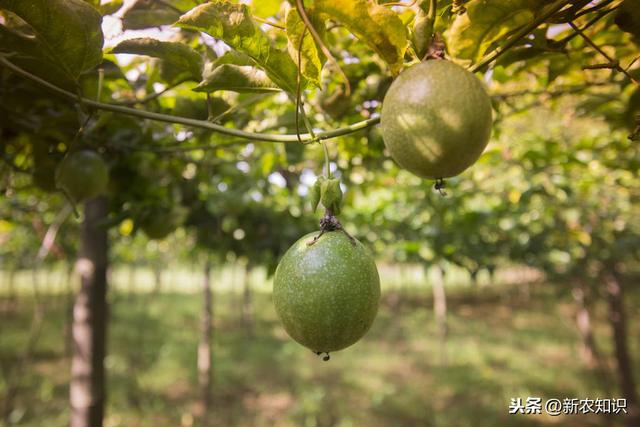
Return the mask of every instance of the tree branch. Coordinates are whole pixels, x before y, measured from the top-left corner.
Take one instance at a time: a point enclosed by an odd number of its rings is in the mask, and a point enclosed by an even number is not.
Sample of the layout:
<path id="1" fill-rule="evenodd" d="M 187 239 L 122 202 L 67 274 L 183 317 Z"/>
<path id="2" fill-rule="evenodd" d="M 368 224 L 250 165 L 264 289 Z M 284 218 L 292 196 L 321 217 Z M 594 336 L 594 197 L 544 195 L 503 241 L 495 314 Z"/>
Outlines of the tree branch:
<path id="1" fill-rule="evenodd" d="M 482 60 L 470 67 L 470 71 L 474 72 L 478 71 L 499 57 L 516 44 L 522 39 L 527 36 L 550 17 L 572 2 L 571 0 L 557 0 L 546 9 L 547 10 L 535 19 L 529 24 L 516 33 L 512 38 L 503 45 L 497 48 L 484 57 Z"/>
<path id="2" fill-rule="evenodd" d="M 151 112 L 82 98 L 82 102 L 88 107 L 162 122 L 176 124 L 205 129 L 232 136 L 258 141 L 287 143 L 292 142 L 299 142 L 296 134 L 265 134 L 249 132 L 226 127 L 205 121 Z M 74 101 L 78 100 L 77 95 L 60 88 L 26 71 L 9 61 L 4 57 L 0 55 L 0 64 L 20 75 L 62 96 Z M 316 133 L 315 140 L 322 140 L 350 134 L 375 125 L 379 123 L 381 119 L 377 116 L 366 120 L 354 123 L 345 127 Z M 300 136 L 303 141 L 312 141 L 313 137 L 307 133 Z"/>
<path id="3" fill-rule="evenodd" d="M 619 62 L 611 57 L 600 47 L 595 43 L 580 29 L 572 22 L 569 22 L 569 24 L 573 30 L 581 36 L 588 44 L 605 58 L 607 59 L 611 67 L 612 68 L 622 73 L 626 76 L 634 83 L 637 85 L 640 84 L 629 72 L 620 66 Z"/>

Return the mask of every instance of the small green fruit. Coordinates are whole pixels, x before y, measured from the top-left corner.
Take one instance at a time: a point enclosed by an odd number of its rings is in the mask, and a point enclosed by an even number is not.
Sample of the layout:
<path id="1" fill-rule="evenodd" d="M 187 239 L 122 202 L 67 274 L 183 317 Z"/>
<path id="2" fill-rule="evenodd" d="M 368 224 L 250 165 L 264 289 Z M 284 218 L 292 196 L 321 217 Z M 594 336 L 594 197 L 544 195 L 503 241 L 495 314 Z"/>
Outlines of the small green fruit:
<path id="1" fill-rule="evenodd" d="M 461 173 L 477 160 L 488 143 L 492 126 L 492 113 L 491 102 L 480 80 L 467 70 L 451 62 L 444 60 L 431 60 L 413 66 L 400 74 L 390 87 L 384 99 L 381 114 L 381 131 L 385 144 L 394 160 L 402 167 L 419 176 L 432 179 L 452 177 Z"/>
<path id="2" fill-rule="evenodd" d="M 301 238 L 285 253 L 275 272 L 273 295 L 275 307 L 286 331 L 294 340 L 316 352 L 329 352 L 343 349 L 357 342 L 369 329 L 377 313 L 380 294 L 380 285 L 378 273 L 373 258 L 365 247 L 357 239 L 354 244 L 346 234 L 340 231 L 325 232 L 313 245 L 307 245 L 319 232 L 309 233 Z"/>
<path id="3" fill-rule="evenodd" d="M 99 154 L 88 150 L 75 152 L 70 154 L 59 163 L 56 169 L 55 178 L 57 187 L 65 192 L 76 202 L 78 202 L 95 197 L 105 192 L 108 183 L 109 175 L 107 165 Z"/>
<path id="4" fill-rule="evenodd" d="M 140 227 L 150 239 L 161 239 L 166 237 L 184 223 L 188 212 L 183 206 L 176 206 L 168 208 L 158 206 L 147 211 L 140 220 Z"/>

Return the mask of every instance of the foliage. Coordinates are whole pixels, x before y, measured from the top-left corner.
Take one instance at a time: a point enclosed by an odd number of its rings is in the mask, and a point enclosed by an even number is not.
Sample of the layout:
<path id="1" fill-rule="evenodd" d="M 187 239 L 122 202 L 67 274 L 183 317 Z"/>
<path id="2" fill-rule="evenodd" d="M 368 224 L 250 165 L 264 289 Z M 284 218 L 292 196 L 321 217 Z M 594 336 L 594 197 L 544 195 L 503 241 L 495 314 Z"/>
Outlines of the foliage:
<path id="1" fill-rule="evenodd" d="M 344 192 L 343 221 L 381 254 L 400 260 L 451 261 L 473 272 L 507 262 L 532 264 L 554 273 L 563 270 L 558 258 L 580 266 L 583 259 L 612 260 L 635 253 L 637 233 L 629 219 L 636 209 L 637 196 L 628 186 L 638 166 L 636 149 L 624 137 L 635 130 L 634 116 L 639 112 L 637 45 L 631 2 L 547 2 L 471 0 L 461 9 L 447 1 L 389 4 L 372 0 L 284 2 L 268 1 L 248 5 L 219 0 L 206 3 L 194 0 L 140 1 L 123 11 L 118 0 L 103 4 L 78 0 L 41 2 L 34 8 L 9 0 L 0 2 L 1 107 L 0 120 L 3 190 L 7 193 L 36 198 L 55 213 L 63 199 L 48 183 L 57 164 L 74 149 L 89 148 L 100 152 L 110 168 L 109 198 L 110 212 L 107 223 L 120 239 L 130 239 L 154 210 L 185 211 L 184 226 L 191 237 L 189 243 L 221 256 L 233 253 L 274 267 L 279 256 L 302 232 L 313 229 L 308 193 L 313 190 L 324 154 L 318 145 L 297 143 L 296 133 L 340 130 L 340 137 L 327 142 L 331 172 L 342 181 L 340 192 Z M 495 121 L 493 141 L 479 163 L 465 175 L 447 181 L 449 195 L 444 198 L 429 190 L 426 183 L 399 172 L 389 159 L 375 121 L 386 91 L 395 75 L 438 49 L 443 42 L 446 57 L 467 66 L 485 80 L 492 98 Z M 578 138 L 560 133 L 524 141 L 522 128 L 508 129 L 510 117 L 540 105 L 547 109 L 566 107 L 575 114 L 567 121 L 598 122 L 597 131 Z M 9 66 L 8 62 L 58 87 L 82 95 L 75 106 Z M 126 37 L 104 42 L 100 14 L 121 17 Z M 242 129 L 286 143 L 246 142 L 225 133 L 226 129 Z M 584 206 L 616 205 L 614 211 L 567 217 Z M 553 119 L 528 123 L 541 134 Z M 171 121 L 183 115 L 193 127 L 186 128 Z M 106 112 L 95 100 L 121 108 Z M 539 216 L 531 214 L 537 203 L 544 203 Z M 132 38 L 128 29 L 148 29 Z M 305 26 L 305 16 L 313 24 L 316 35 Z M 204 129 L 214 123 L 222 133 Z M 604 143 L 612 134 L 616 143 Z M 578 240 L 562 241 L 567 234 Z M 567 23 L 575 24 L 585 38 Z"/>

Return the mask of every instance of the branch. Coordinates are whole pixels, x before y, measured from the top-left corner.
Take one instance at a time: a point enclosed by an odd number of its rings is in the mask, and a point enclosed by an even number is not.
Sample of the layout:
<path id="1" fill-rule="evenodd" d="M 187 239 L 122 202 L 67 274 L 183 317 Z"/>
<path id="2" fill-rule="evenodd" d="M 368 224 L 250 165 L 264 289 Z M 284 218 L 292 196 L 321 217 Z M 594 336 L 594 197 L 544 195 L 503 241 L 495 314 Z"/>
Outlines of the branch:
<path id="1" fill-rule="evenodd" d="M 36 264 L 39 265 L 43 261 L 54 246 L 59 229 L 71 212 L 72 210 L 71 205 L 65 205 L 63 207 L 47 230 L 44 236 L 36 257 Z"/>
<path id="2" fill-rule="evenodd" d="M 139 104 L 145 104 L 158 98 L 168 91 L 173 89 L 182 84 L 190 80 L 188 79 L 184 79 L 170 85 L 166 87 L 160 91 L 149 94 L 139 99 L 135 99 L 113 102 L 112 105 L 133 106 Z"/>
<path id="3" fill-rule="evenodd" d="M 568 4 L 573 2 L 570 0 L 557 0 L 547 8 L 548 9 L 529 24 L 516 33 L 511 40 L 507 41 L 503 46 L 498 47 L 469 69 L 472 72 L 476 72 L 496 59 L 528 35 L 549 18 L 566 6 Z"/>
<path id="4" fill-rule="evenodd" d="M 640 84 L 628 71 L 621 67 L 618 61 L 612 58 L 600 47 L 595 43 L 580 29 L 572 22 L 569 22 L 569 24 L 573 30 L 577 32 L 587 43 L 605 58 L 609 61 L 610 67 L 622 73 L 626 76 L 634 83 L 637 85 Z"/>
<path id="5" fill-rule="evenodd" d="M 85 98 L 80 98 L 87 107 L 163 122 L 205 129 L 232 136 L 258 141 L 287 143 L 292 142 L 299 142 L 296 134 L 265 134 L 249 132 L 226 127 L 205 121 L 151 112 L 107 103 L 99 102 Z M 73 101 L 78 101 L 77 95 L 60 88 L 28 72 L 9 61 L 4 57 L 0 55 L 0 63 L 16 73 L 52 91 Z M 328 139 L 353 133 L 378 124 L 380 120 L 379 116 L 352 124 L 345 127 L 317 133 L 315 140 L 321 140 Z M 301 134 L 301 139 L 306 142 L 314 139 L 310 134 Z"/>

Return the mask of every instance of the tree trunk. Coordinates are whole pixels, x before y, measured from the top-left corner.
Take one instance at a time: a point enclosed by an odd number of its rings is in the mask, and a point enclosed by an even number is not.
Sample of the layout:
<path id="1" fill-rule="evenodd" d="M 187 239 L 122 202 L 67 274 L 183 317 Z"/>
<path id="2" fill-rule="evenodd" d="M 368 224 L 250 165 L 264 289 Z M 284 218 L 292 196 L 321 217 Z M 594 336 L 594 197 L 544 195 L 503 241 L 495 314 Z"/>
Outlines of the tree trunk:
<path id="1" fill-rule="evenodd" d="M 130 265 L 128 269 L 127 285 L 127 289 L 128 299 L 132 301 L 134 294 L 135 290 L 136 270 L 135 265 Z"/>
<path id="2" fill-rule="evenodd" d="M 610 394 L 610 386 L 609 377 L 606 371 L 606 367 L 598 349 L 595 340 L 591 324 L 591 317 L 588 308 L 588 297 L 589 291 L 583 279 L 579 277 L 573 280 L 573 286 L 572 293 L 574 301 L 576 305 L 576 324 L 582 340 L 580 352 L 582 358 L 586 366 L 590 369 L 595 369 L 606 392 Z"/>
<path id="3" fill-rule="evenodd" d="M 162 271 L 161 267 L 159 265 L 155 266 L 154 266 L 153 270 L 154 280 L 154 288 L 153 293 L 158 295 L 161 291 L 162 287 Z"/>
<path id="4" fill-rule="evenodd" d="M 65 350 L 65 357 L 71 358 L 73 354 L 73 341 L 72 328 L 73 324 L 74 290 L 73 281 L 74 277 L 73 273 L 74 269 L 73 263 L 69 262 L 66 273 L 65 306 L 65 324 L 64 328 Z"/>
<path id="5" fill-rule="evenodd" d="M 624 302 L 623 285 L 615 271 L 605 270 L 603 276 L 606 290 L 609 302 L 609 316 L 614 342 L 615 356 L 618 372 L 622 394 L 627 401 L 628 411 L 627 424 L 630 426 L 636 426 L 640 425 L 640 409 L 638 406 L 638 398 L 633 375 L 632 362 L 629 355 L 626 324 L 626 316 Z"/>
<path id="6" fill-rule="evenodd" d="M 591 325 L 590 315 L 586 303 L 586 294 L 587 290 L 584 281 L 580 278 L 573 279 L 573 286 L 572 293 L 574 301 L 576 305 L 576 322 L 578 330 L 582 339 L 582 343 L 580 353 L 583 360 L 590 369 L 596 368 L 598 357 L 598 352 L 595 346 L 595 342 Z"/>
<path id="7" fill-rule="evenodd" d="M 7 304 L 7 312 L 14 312 L 17 308 L 17 294 L 15 288 L 15 276 L 16 274 L 15 269 L 11 268 L 8 273 L 7 285 L 8 287 L 7 300 L 6 298 Z"/>
<path id="8" fill-rule="evenodd" d="M 71 407 L 71 427 L 97 427 L 102 426 L 104 411 L 105 394 L 104 379 L 104 367 L 107 307 L 106 295 L 107 285 L 106 277 L 107 265 L 107 230 L 101 224 L 107 214 L 107 205 L 106 198 L 100 197 L 86 201 L 84 209 L 84 219 L 81 230 L 81 247 L 77 267 L 81 280 L 81 286 L 73 308 L 73 324 L 72 331 L 74 346 L 71 367 L 70 401 Z"/>
<path id="9" fill-rule="evenodd" d="M 253 336 L 253 308 L 252 304 L 251 283 L 251 275 L 252 267 L 249 263 L 246 267 L 244 278 L 242 316 L 242 321 L 245 328 L 246 332 L 249 337 Z"/>
<path id="10" fill-rule="evenodd" d="M 433 290 L 433 296 L 434 312 L 441 345 L 442 363 L 447 365 L 446 339 L 447 341 L 447 313 L 446 296 L 444 282 L 445 273 L 442 267 L 436 265 L 435 272 L 436 272 L 432 286 Z"/>
<path id="11" fill-rule="evenodd" d="M 212 322 L 212 299 L 210 279 L 211 262 L 207 260 L 204 267 L 203 290 L 203 300 L 204 302 L 202 314 L 201 339 L 198 348 L 197 360 L 198 374 L 198 378 L 201 391 L 202 421 L 203 426 L 209 426 L 209 416 L 212 402 L 211 393 L 212 374 L 211 370 L 212 358 L 212 353 L 211 349 L 213 329 Z"/>

